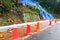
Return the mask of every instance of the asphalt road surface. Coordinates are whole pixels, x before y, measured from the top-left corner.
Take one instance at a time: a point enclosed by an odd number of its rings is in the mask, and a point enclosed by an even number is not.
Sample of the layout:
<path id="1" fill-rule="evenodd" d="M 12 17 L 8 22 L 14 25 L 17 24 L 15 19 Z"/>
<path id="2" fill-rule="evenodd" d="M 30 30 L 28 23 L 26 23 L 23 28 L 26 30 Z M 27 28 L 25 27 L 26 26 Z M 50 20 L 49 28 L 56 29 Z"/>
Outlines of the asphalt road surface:
<path id="1" fill-rule="evenodd" d="M 47 29 L 43 31 L 38 33 L 39 34 L 35 34 L 30 37 L 24 40 L 60 40 L 60 24 L 55 24 L 57 25 L 54 25 Z"/>

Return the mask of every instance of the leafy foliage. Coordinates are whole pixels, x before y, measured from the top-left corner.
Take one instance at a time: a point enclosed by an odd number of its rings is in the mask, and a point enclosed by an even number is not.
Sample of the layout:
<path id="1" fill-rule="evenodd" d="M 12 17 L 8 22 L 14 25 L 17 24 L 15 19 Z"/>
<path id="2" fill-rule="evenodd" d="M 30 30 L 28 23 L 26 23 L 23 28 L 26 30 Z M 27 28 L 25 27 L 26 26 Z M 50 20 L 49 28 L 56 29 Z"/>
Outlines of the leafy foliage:
<path id="1" fill-rule="evenodd" d="M 51 12 L 60 14 L 60 7 L 59 3 L 60 5 L 60 0 L 38 0 L 38 1 L 40 4 L 41 5 L 44 7 L 45 7 Z"/>

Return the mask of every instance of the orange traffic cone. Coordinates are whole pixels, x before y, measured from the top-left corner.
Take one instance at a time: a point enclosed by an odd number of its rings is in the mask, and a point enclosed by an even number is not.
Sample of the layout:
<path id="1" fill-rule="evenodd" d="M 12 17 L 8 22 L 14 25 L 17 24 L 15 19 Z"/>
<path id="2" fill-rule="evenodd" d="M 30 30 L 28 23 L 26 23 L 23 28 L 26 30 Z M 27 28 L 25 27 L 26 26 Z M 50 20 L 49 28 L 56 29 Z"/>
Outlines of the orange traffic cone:
<path id="1" fill-rule="evenodd" d="M 18 33 L 18 29 L 19 28 L 15 27 L 13 29 L 13 36 L 8 40 L 21 40 L 23 39 L 19 37 Z M 15 19 L 14 22 L 15 25 L 17 23 Z"/>
<path id="2" fill-rule="evenodd" d="M 31 36 L 32 34 L 30 27 L 30 25 L 27 25 L 27 29 L 26 30 L 25 35 L 27 35 Z"/>
<path id="3" fill-rule="evenodd" d="M 50 27 L 52 24 L 52 20 L 50 20 L 49 25 Z"/>
<path id="4" fill-rule="evenodd" d="M 35 32 L 40 32 L 40 23 L 38 22 L 36 26 Z"/>
<path id="5" fill-rule="evenodd" d="M 15 28 L 13 30 L 13 36 L 8 40 L 23 40 L 21 39 L 23 38 L 19 37 L 18 33 L 18 30 L 19 29 Z"/>

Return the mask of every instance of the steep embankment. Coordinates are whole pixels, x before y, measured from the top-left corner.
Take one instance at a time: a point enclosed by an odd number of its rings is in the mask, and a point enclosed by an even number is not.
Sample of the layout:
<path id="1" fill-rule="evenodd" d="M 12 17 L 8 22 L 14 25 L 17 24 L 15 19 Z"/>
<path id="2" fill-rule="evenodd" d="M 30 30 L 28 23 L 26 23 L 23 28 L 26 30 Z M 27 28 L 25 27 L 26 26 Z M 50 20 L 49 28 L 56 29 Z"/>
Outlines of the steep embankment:
<path id="1" fill-rule="evenodd" d="M 36 21 L 40 20 L 39 16 L 39 12 L 37 8 L 31 5 L 29 7 L 28 5 L 26 6 L 20 5 L 22 6 L 12 8 L 9 12 L 4 13 L 3 16 L 0 12 L 1 16 L 0 14 L 0 26 L 10 25 L 14 23 L 13 22 L 14 19 L 17 20 L 17 23 L 23 23 L 28 21 L 28 20 L 32 21 Z"/>

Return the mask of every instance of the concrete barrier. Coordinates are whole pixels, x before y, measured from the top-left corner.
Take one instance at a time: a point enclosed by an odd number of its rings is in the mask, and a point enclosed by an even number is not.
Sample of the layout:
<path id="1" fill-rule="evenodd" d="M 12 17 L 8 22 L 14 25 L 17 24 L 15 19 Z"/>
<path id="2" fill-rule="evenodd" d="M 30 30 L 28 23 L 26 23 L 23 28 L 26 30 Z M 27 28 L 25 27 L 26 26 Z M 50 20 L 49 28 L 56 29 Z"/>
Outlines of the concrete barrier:
<path id="1" fill-rule="evenodd" d="M 2 32 L 9 29 L 14 28 L 16 26 L 20 28 L 22 27 L 26 27 L 27 24 L 32 25 L 30 26 L 34 26 L 37 22 L 29 22 L 27 23 L 17 24 L 6 26 L 4 26 L 0 27 L 0 32 Z M 49 20 L 44 20 L 46 21 L 39 21 L 41 25 L 41 29 L 42 28 L 46 27 L 49 23 Z"/>

